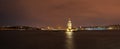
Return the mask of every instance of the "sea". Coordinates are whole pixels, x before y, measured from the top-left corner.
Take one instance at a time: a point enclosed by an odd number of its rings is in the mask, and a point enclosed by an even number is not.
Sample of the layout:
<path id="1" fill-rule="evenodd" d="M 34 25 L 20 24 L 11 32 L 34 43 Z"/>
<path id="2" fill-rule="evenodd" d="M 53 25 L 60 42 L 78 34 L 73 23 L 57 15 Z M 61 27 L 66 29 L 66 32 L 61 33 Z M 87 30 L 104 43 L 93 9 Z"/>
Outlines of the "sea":
<path id="1" fill-rule="evenodd" d="M 73 32 L 59 31 L 53 31 L 45 30 L 47 31 L 31 30 L 21 31 L 17 30 L 13 30 L 11 31 L 0 31 L 0 49 L 120 49 L 120 31 L 118 30 L 113 30 L 109 31 L 111 30 L 107 31 L 109 30 L 99 31 L 77 31 Z"/>

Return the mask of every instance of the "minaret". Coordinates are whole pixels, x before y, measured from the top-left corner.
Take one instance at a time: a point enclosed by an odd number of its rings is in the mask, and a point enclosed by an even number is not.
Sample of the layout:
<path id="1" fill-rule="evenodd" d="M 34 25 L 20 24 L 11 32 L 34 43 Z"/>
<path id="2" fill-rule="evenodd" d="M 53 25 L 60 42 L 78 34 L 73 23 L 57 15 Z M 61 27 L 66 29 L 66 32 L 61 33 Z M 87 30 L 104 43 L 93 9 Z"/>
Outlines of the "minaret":
<path id="1" fill-rule="evenodd" d="M 73 30 L 72 27 L 72 23 L 70 17 L 67 24 L 67 30 L 65 31 L 70 32 L 74 31 Z"/>

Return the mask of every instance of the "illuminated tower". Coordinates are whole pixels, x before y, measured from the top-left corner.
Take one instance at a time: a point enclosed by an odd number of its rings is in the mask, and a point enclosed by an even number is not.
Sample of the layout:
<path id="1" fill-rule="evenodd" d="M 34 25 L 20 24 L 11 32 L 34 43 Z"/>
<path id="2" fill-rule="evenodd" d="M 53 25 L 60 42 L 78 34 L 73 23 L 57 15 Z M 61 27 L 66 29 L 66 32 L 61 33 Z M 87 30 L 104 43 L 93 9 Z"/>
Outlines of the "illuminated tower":
<path id="1" fill-rule="evenodd" d="M 67 30 L 65 31 L 70 32 L 74 31 L 73 30 L 72 27 L 72 23 L 70 19 L 70 17 L 67 24 Z"/>

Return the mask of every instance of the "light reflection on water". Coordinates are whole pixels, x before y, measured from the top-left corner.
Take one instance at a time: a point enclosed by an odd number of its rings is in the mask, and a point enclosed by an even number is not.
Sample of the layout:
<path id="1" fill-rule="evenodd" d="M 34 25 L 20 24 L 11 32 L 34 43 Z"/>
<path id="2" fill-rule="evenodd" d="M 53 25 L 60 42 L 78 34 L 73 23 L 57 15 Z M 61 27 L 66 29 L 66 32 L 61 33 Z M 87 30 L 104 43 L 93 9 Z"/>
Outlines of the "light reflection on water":
<path id="1" fill-rule="evenodd" d="M 74 46 L 73 39 L 73 35 L 72 37 L 73 33 L 74 32 L 66 32 L 66 46 L 65 44 L 66 48 L 67 49 L 75 49 Z"/>

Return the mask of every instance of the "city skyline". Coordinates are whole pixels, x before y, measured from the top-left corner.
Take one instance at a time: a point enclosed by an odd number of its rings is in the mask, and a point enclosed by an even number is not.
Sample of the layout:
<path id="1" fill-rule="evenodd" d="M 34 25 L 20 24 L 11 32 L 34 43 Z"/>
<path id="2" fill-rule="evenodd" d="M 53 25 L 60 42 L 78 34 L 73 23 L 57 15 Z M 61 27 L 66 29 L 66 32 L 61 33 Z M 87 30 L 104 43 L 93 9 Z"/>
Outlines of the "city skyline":
<path id="1" fill-rule="evenodd" d="M 0 3 L 0 21 L 1 19 L 0 24 L 0 26 L 5 26 L 3 25 L 8 26 L 6 25 L 14 26 L 19 25 L 36 26 L 40 26 L 38 27 L 46 26 L 50 26 L 55 27 L 60 26 L 65 27 L 67 22 L 67 19 L 70 17 L 72 20 L 73 26 L 86 26 L 103 25 L 120 24 L 119 22 L 120 20 L 120 5 L 119 0 L 50 0 L 52 1 L 46 0 L 30 0 L 32 1 L 28 0 L 10 0 L 12 1 L 5 0 L 1 0 Z"/>

